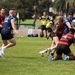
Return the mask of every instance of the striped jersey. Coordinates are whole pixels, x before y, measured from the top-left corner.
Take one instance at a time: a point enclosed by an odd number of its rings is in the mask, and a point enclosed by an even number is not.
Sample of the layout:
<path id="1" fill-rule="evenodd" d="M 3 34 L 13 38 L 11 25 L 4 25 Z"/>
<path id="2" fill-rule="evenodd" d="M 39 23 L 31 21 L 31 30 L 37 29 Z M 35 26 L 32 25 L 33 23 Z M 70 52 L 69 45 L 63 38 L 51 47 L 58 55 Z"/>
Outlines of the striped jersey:
<path id="1" fill-rule="evenodd" d="M 63 35 L 58 44 L 61 44 L 69 46 L 73 43 L 75 44 L 75 40 L 74 35 L 75 34 L 69 33 L 65 35 Z"/>

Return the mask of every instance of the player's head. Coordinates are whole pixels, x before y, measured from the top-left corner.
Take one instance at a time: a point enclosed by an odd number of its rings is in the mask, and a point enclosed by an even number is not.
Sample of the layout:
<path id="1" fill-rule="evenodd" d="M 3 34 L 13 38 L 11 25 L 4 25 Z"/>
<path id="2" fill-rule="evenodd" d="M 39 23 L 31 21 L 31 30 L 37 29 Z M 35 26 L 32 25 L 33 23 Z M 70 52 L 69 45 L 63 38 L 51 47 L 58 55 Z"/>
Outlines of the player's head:
<path id="1" fill-rule="evenodd" d="M 57 23 L 63 23 L 64 19 L 63 21 L 63 16 L 57 16 L 56 19 Z"/>
<path id="2" fill-rule="evenodd" d="M 1 8 L 0 11 L 1 14 L 4 14 L 5 13 L 5 9 L 3 8 Z"/>
<path id="3" fill-rule="evenodd" d="M 73 17 L 74 12 L 72 10 L 68 12 L 68 17 L 71 18 Z"/>
<path id="4" fill-rule="evenodd" d="M 43 16 L 46 16 L 47 14 L 47 12 L 45 10 L 43 13 Z"/>
<path id="5" fill-rule="evenodd" d="M 15 16 L 16 14 L 16 13 L 15 9 L 10 9 L 9 11 L 9 15 Z"/>

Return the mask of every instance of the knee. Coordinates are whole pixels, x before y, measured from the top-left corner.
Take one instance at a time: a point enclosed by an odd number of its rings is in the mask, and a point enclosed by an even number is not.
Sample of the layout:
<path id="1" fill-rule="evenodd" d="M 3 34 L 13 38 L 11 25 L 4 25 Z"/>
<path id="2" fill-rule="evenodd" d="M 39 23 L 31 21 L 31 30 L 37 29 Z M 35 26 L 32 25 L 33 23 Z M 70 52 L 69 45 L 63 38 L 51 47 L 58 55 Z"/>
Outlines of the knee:
<path id="1" fill-rule="evenodd" d="M 14 42 L 13 45 L 14 47 L 16 44 L 16 42 Z"/>

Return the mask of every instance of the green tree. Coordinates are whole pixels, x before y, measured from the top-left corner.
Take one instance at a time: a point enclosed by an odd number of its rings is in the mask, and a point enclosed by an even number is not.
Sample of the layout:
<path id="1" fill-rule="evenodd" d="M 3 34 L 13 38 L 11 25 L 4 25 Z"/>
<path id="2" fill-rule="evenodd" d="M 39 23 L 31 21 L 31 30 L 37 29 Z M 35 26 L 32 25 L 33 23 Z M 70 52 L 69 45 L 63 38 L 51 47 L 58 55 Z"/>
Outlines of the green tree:
<path id="1" fill-rule="evenodd" d="M 6 12 L 8 15 L 8 10 L 11 8 L 15 8 L 17 11 L 18 12 L 20 13 L 20 18 L 24 19 L 28 18 L 32 18 L 30 17 L 35 14 L 35 10 L 37 14 L 41 14 L 44 10 L 48 12 L 49 11 L 49 7 L 52 5 L 52 1 L 50 0 L 6 0 L 2 2 L 0 2 L 0 7 L 6 8 Z M 34 6 L 36 6 L 36 9 L 34 9 Z"/>
<path id="2" fill-rule="evenodd" d="M 54 6 L 58 12 L 60 12 L 64 13 L 66 11 L 65 7 L 66 9 L 66 1 L 64 0 L 55 0 L 54 5 Z"/>
<path id="3" fill-rule="evenodd" d="M 41 13 L 44 11 L 50 12 L 49 11 L 49 7 L 52 6 L 52 0 L 38 0 L 38 12 Z M 42 10 L 41 11 L 41 9 L 42 9 Z"/>

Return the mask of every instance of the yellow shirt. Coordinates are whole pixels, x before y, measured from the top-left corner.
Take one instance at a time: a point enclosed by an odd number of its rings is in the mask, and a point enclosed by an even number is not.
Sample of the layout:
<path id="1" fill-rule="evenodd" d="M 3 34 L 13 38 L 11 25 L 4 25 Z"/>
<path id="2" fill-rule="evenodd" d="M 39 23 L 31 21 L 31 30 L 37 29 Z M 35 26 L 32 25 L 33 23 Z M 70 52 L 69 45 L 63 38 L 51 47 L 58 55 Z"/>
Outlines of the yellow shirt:
<path id="1" fill-rule="evenodd" d="M 41 19 L 41 23 L 42 25 L 46 25 L 49 21 L 49 17 L 48 16 L 44 17 L 46 16 L 42 16 Z"/>
<path id="2" fill-rule="evenodd" d="M 52 26 L 49 21 L 46 25 L 46 28 L 52 28 Z"/>

